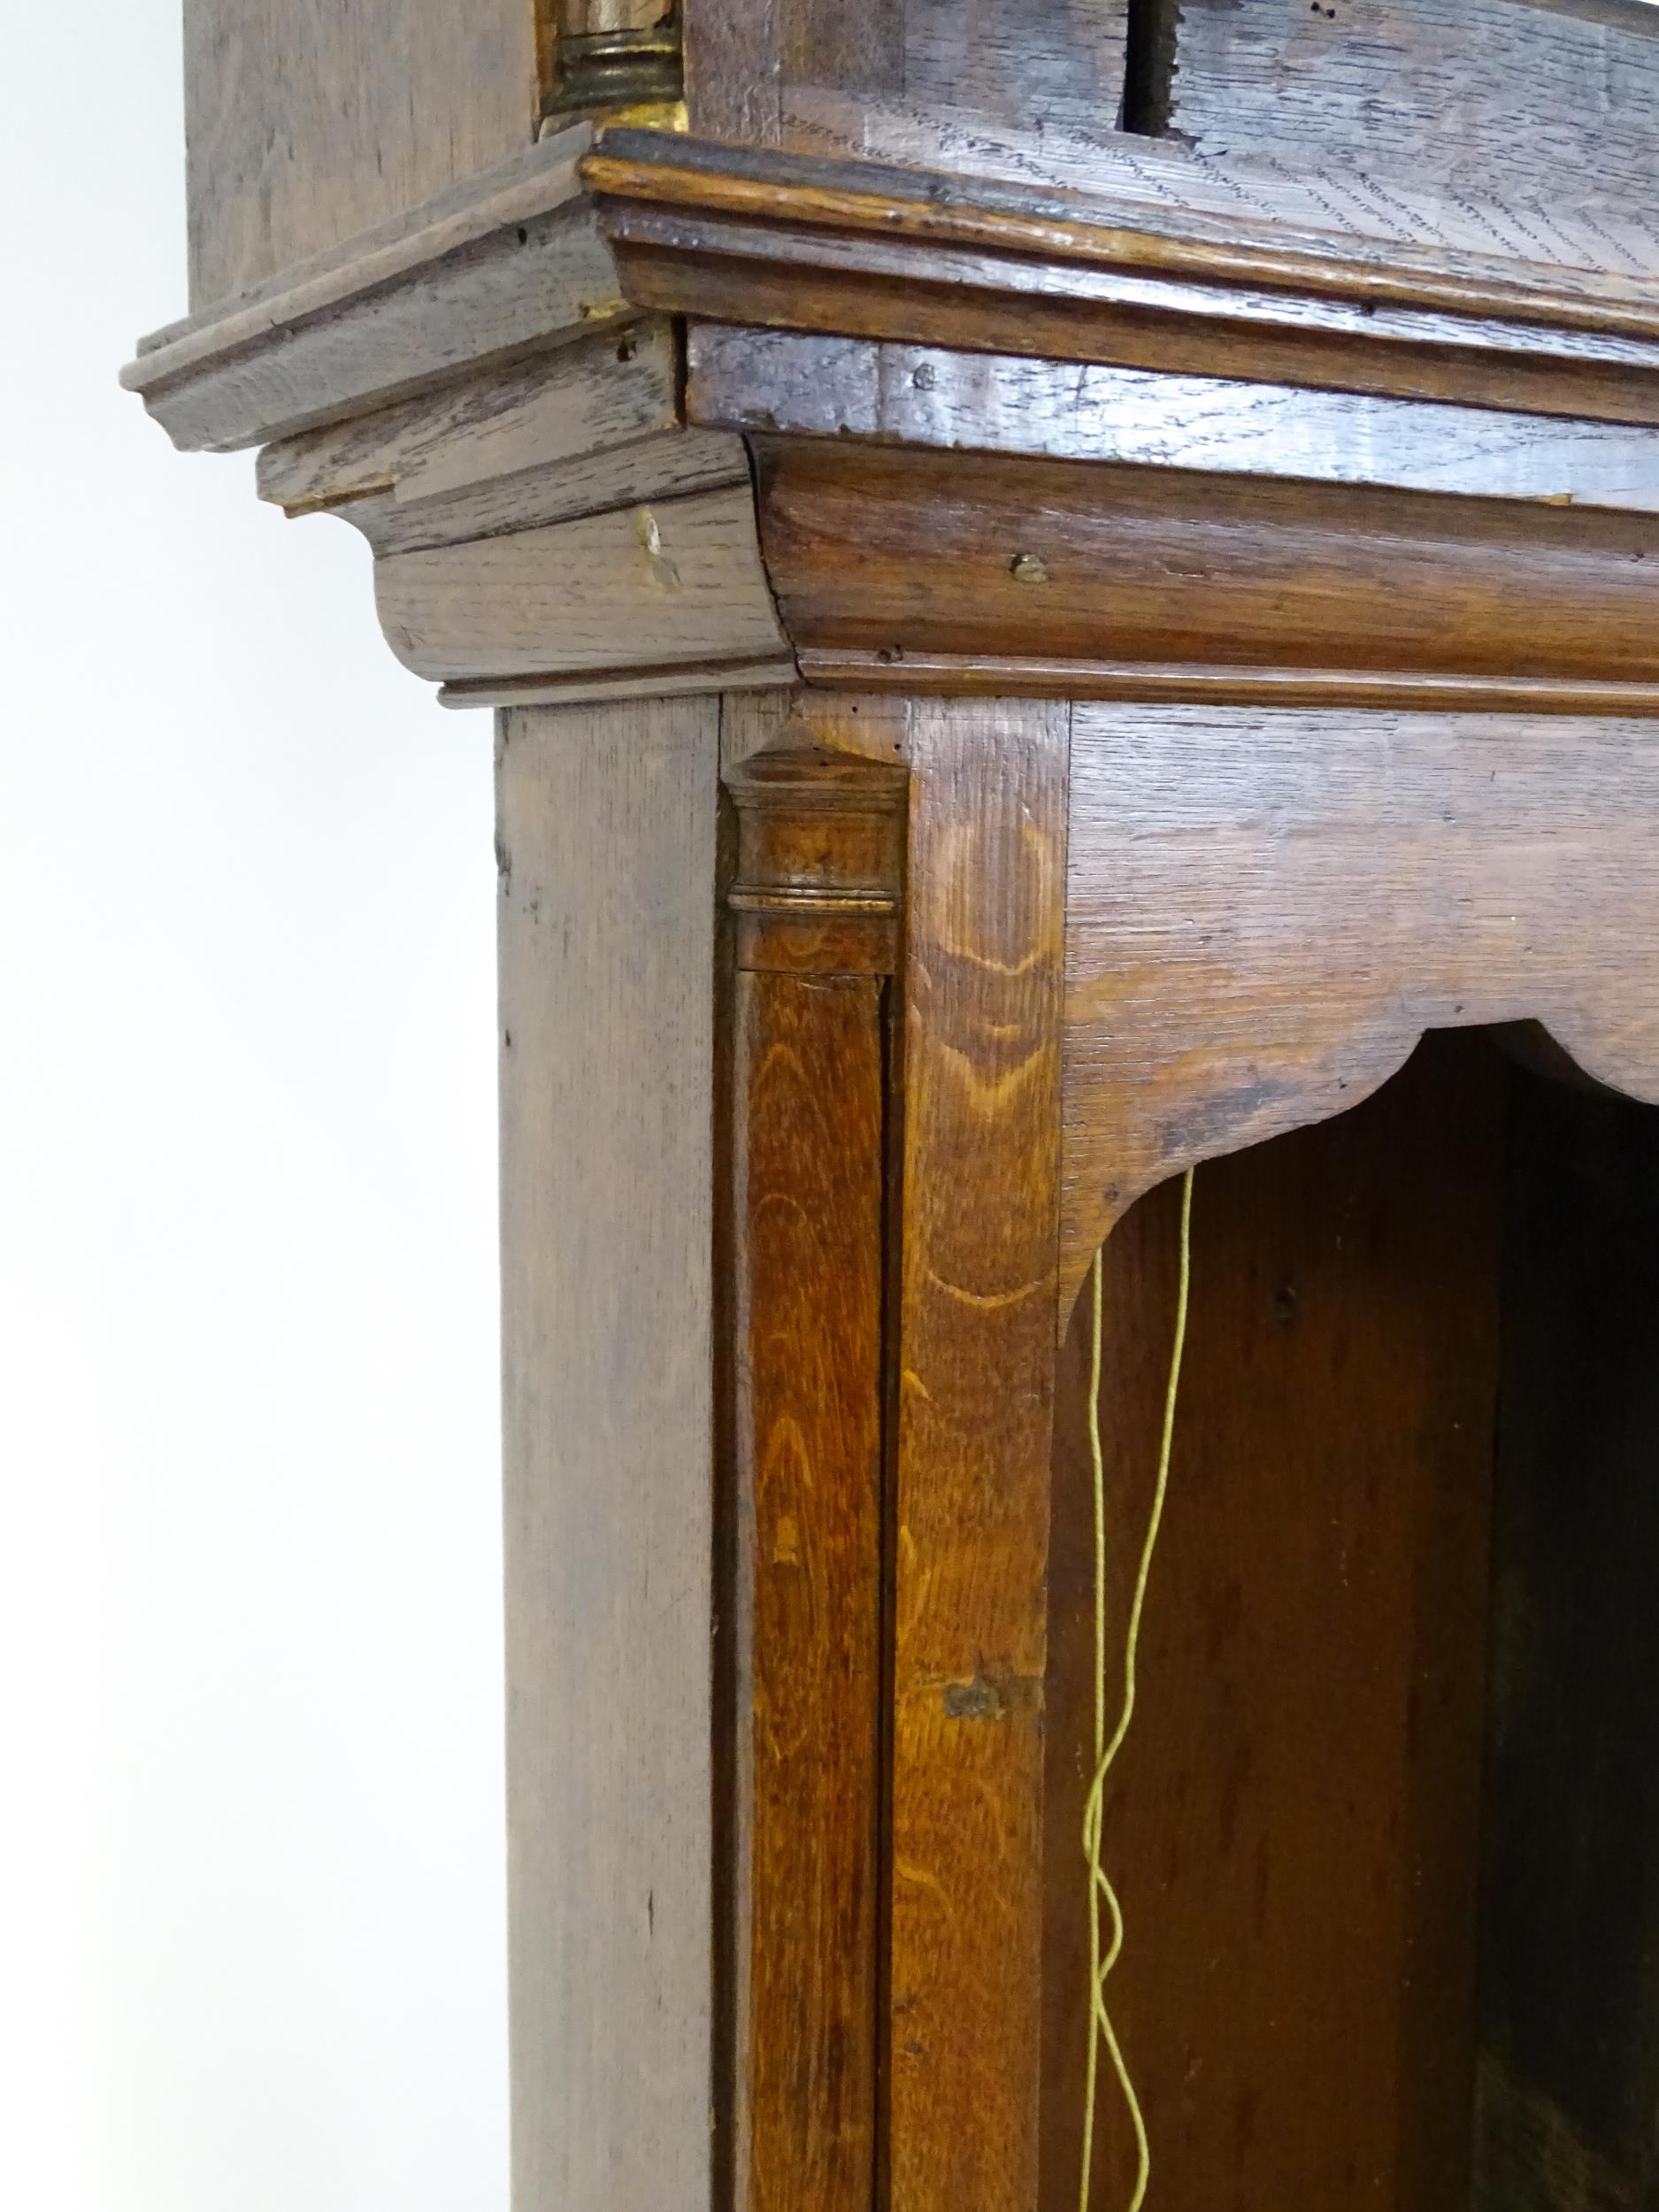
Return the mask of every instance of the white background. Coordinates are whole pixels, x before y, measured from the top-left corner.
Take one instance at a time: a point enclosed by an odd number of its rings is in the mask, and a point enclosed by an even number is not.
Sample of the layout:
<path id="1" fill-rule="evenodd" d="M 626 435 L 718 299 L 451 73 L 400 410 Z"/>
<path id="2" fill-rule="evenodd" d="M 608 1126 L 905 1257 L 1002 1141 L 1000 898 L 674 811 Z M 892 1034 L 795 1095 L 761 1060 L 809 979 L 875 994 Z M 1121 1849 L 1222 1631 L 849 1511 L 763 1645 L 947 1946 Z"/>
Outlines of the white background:
<path id="1" fill-rule="evenodd" d="M 12 2212 L 499 2212 L 506 2199 L 489 718 L 442 712 L 378 638 L 365 545 L 338 521 L 288 522 L 254 501 L 250 458 L 180 457 L 114 380 L 137 334 L 185 309 L 180 0 L 61 0 L 8 9 L 0 103 L 0 2204 Z"/>

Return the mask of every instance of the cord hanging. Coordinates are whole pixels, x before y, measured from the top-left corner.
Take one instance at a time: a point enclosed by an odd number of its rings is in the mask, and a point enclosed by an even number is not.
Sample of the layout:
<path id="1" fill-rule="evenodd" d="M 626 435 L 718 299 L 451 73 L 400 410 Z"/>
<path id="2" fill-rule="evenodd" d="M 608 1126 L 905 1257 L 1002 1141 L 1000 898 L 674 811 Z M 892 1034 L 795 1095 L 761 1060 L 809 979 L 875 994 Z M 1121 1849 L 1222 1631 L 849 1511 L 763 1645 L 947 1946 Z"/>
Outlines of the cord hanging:
<path id="1" fill-rule="evenodd" d="M 1104 1787 L 1133 1723 L 1136 1700 L 1139 1640 L 1151 1571 L 1167 1496 L 1190 1300 L 1192 1213 L 1194 1171 L 1188 1168 L 1183 1179 L 1179 1240 L 1179 1270 L 1174 1340 L 1167 1382 L 1158 1469 L 1151 1513 L 1138 1568 L 1125 1639 L 1123 1704 L 1110 1741 L 1106 1734 L 1106 1500 L 1100 1415 L 1103 1336 L 1103 1265 L 1098 1251 L 1092 1270 L 1093 1317 L 1089 1409 L 1089 1432 L 1094 1486 L 1094 1774 L 1085 1808 L 1082 1844 L 1089 1872 L 1090 2001 L 1079 2212 L 1089 2212 L 1101 2046 L 1107 2050 L 1131 2119 L 1137 2144 L 1137 2180 L 1128 2212 L 1141 2212 L 1150 2179 L 1151 2157 L 1147 2123 L 1105 2001 L 1105 1985 L 1124 1949 L 1125 1923 L 1119 1901 L 1102 1862 Z M 1102 1901 L 1111 1933 L 1102 1957 Z"/>

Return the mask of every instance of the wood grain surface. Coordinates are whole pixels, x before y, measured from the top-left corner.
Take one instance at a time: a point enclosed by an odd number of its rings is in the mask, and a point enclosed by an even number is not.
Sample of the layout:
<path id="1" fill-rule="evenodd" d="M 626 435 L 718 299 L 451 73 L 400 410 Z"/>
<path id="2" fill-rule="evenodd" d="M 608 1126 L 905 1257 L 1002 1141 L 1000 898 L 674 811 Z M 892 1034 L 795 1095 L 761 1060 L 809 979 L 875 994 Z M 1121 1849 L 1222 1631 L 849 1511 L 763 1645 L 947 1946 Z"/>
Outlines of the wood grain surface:
<path id="1" fill-rule="evenodd" d="M 612 261 L 580 192 L 576 161 L 592 136 L 586 126 L 574 128 L 275 279 L 245 297 L 152 334 L 121 374 L 181 449 L 222 450 L 262 442 L 394 401 L 424 386 L 581 333 L 624 311 Z"/>
<path id="2" fill-rule="evenodd" d="M 455 680 L 745 660 L 775 663 L 786 648 L 757 554 L 751 493 L 744 485 L 503 535 L 388 557 L 376 564 L 376 595 L 383 628 L 398 659 L 428 679 Z"/>
<path id="3" fill-rule="evenodd" d="M 601 331 L 559 349 L 390 407 L 371 411 L 315 431 L 265 446 L 257 462 L 259 495 L 296 513 L 391 488 L 403 504 L 426 501 L 536 468 L 595 455 L 679 426 L 678 360 L 673 332 L 662 319 L 647 319 L 619 331 Z"/>
<path id="4" fill-rule="evenodd" d="M 657 319 L 618 330 L 608 330 L 427 395 L 265 447 L 257 459 L 258 491 L 293 515 L 333 510 L 362 531 L 380 555 L 496 535 L 749 480 L 741 442 L 726 434 L 683 427 L 678 396 L 679 349 L 672 330 Z"/>
<path id="5" fill-rule="evenodd" d="M 950 454 L 831 439 L 784 439 L 756 436 L 763 552 L 783 623 L 798 649 L 885 653 L 892 664 L 934 655 L 1447 675 L 1652 683 L 1659 674 L 1654 616 L 1659 524 L 1652 516 L 1340 485 L 985 454 L 968 464 Z"/>
<path id="6" fill-rule="evenodd" d="M 534 133 L 538 87 L 532 7 L 523 0 L 313 0 L 301 12 L 276 0 L 183 0 L 191 302 L 196 308 L 222 301 L 281 268 L 408 209 L 530 143 Z"/>
<path id="7" fill-rule="evenodd" d="M 687 100 L 692 128 L 705 136 L 774 146 L 796 143 L 793 113 L 800 100 L 827 91 L 858 104 L 893 96 L 947 105 L 967 134 L 979 122 L 1019 122 L 1036 112 L 1053 128 L 1114 122 L 1122 102 L 1128 0 L 972 0 L 970 4 L 942 6 L 931 0 L 689 0 L 686 23 Z"/>
<path id="8" fill-rule="evenodd" d="M 1428 1039 L 1402 1073 L 1351 1114 L 1201 1168 L 1195 1190 L 1193 1302 L 1169 1498 L 1142 1635 L 1137 1716 L 1106 1798 L 1103 1850 L 1126 1916 L 1127 1941 L 1109 1997 L 1152 2135 L 1152 2205 L 1360 2212 L 1467 2212 L 1486 1594 L 1509 1069 L 1485 1038 Z M 1065 1343 L 1057 1389 L 1055 1518 L 1050 1552 L 1043 2212 L 1077 2207 L 1088 1967 L 1081 1826 L 1092 1755 L 1093 1501 L 1087 1426 L 1090 1298 L 1086 1286 Z M 1166 1186 L 1132 1210 L 1106 1243 L 1102 1425 L 1107 1487 L 1107 1620 L 1114 1710 L 1134 1561 L 1151 1505 L 1174 1310 L 1179 1192 Z M 1122 2212 L 1134 2187 L 1133 2140 L 1116 2083 L 1102 2078 L 1093 2205 Z"/>
<path id="9" fill-rule="evenodd" d="M 784 95 L 783 142 L 801 153 L 863 157 L 910 168 L 1092 195 L 1103 190 L 1146 207 L 1262 220 L 1274 227 L 1525 259 L 1560 268 L 1634 274 L 1656 266 L 1655 219 L 1640 198 L 1586 196 L 1578 177 L 1557 176 L 1544 193 L 1517 191 L 1494 173 L 1473 190 L 1447 185 L 1429 165 L 1394 169 L 1383 181 L 1341 149 L 1263 146 L 1243 151 L 1198 150 L 1182 139 L 1143 134 L 1165 126 L 1169 64 L 1156 52 L 1170 14 L 1159 0 L 1148 0 L 1134 19 L 1151 28 L 1137 43 L 1165 81 L 1137 91 L 1135 130 L 1116 130 L 1107 111 L 1057 123 L 1043 111 L 1011 120 L 965 110 L 949 100 L 848 93 L 820 87 L 791 87 Z M 1609 0 L 1611 6 L 1632 10 L 1647 0 Z"/>
<path id="10" fill-rule="evenodd" d="M 1651 825 L 1659 814 L 1659 739 L 1655 723 L 1079 706 L 1072 718 L 1066 981 L 1066 1207 L 1063 1280 L 1069 1300 L 1107 1228 L 1139 1194 L 1193 1161 L 1233 1151 L 1351 1107 L 1401 1065 L 1425 1029 L 1537 1018 L 1586 1071 L 1617 1089 L 1659 1100 L 1659 877 Z"/>
<path id="11" fill-rule="evenodd" d="M 1041 2019 L 1041 1793 L 1048 1501 L 1055 1339 L 1067 717 L 1045 705 L 944 703 L 913 709 L 908 740 L 913 778 L 906 995 L 902 1340 L 897 1463 L 892 1805 L 890 2195 L 895 2212 L 1032 2204 L 1037 2186 Z"/>
<path id="12" fill-rule="evenodd" d="M 1392 307 L 1495 322 L 1511 319 L 1564 331 L 1650 336 L 1659 326 L 1659 277 L 1640 265 L 1615 273 L 1548 265 L 1496 242 L 1485 251 L 1356 235 L 1317 224 L 1303 228 L 1235 205 L 1228 211 L 1150 203 L 1141 191 L 1118 192 L 1110 169 L 1089 195 L 930 175 L 869 160 L 819 158 L 618 129 L 582 162 L 582 175 L 594 191 L 617 203 L 677 209 L 684 224 L 693 213 L 853 236 L 861 233 L 947 248 L 1017 254 L 1081 270 L 1114 268 L 1240 288 L 1234 310 L 1252 312 L 1248 287 L 1299 295 L 1304 302 L 1366 303 L 1374 315 Z M 620 207 L 611 208 L 609 222 L 621 234 Z"/>
<path id="13" fill-rule="evenodd" d="M 964 454 L 987 452 L 1353 484 L 1652 511 L 1659 509 L 1659 430 L 1565 421 L 1557 418 L 1202 377 L 712 324 L 692 328 L 687 407 L 693 420 L 728 430 L 861 439 Z"/>
<path id="14" fill-rule="evenodd" d="M 1370 193 L 1385 201 L 1396 176 L 1486 197 L 1507 192 L 1549 204 L 1597 197 L 1628 203 L 1653 219 L 1649 183 L 1659 158 L 1659 25 L 1640 0 L 1347 0 L 1316 9 L 1287 0 L 1240 7 L 1224 0 L 1180 0 L 1169 44 L 1173 72 L 1164 103 L 1169 126 L 1202 150 L 1263 155 L 1285 165 L 1357 170 Z M 1650 267 L 1659 266 L 1659 232 L 1653 233 Z"/>
<path id="15" fill-rule="evenodd" d="M 876 2185 L 879 1929 L 885 1864 L 881 1846 L 883 1717 L 889 1019 L 907 779 L 901 770 L 797 752 L 763 755 L 731 772 L 741 841 L 731 901 L 737 967 L 733 1018 L 733 1175 L 735 1371 L 734 1933 L 735 2202 L 756 2212 L 867 2212 Z"/>
<path id="16" fill-rule="evenodd" d="M 513 713 L 502 718 L 499 772 L 503 1309 L 514 2204 L 529 2212 L 604 2204 L 608 2212 L 707 2211 L 710 2202 L 712 1933 L 711 1832 L 713 972 L 718 703 L 709 699 Z"/>
<path id="17" fill-rule="evenodd" d="M 1502 713 L 1625 718 L 1659 714 L 1659 682 L 1607 682 L 1587 675 L 1547 678 L 1378 671 L 1054 658 L 1034 655 L 949 654 L 841 647 L 802 649 L 795 660 L 806 682 L 827 689 L 904 696 L 1018 697 L 1179 704 Z"/>

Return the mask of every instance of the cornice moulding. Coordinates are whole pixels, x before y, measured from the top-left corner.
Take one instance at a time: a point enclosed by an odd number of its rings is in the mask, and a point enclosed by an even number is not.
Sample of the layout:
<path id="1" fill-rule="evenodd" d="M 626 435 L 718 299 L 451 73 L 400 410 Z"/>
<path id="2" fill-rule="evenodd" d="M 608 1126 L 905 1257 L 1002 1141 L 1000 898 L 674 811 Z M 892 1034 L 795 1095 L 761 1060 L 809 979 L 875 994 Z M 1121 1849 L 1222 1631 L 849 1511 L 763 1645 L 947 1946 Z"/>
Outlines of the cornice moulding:
<path id="1" fill-rule="evenodd" d="M 381 620 L 398 656 L 456 703 L 522 703 L 794 680 L 886 687 L 1137 698 L 1317 700 L 1611 714 L 1654 710 L 1659 671 L 1647 606 L 1659 533 L 1659 281 L 1333 234 L 1135 202 L 617 131 L 597 142 L 583 126 L 237 300 L 146 340 L 124 379 L 185 449 L 262 445 L 260 491 L 292 513 L 337 511 L 372 541 Z"/>

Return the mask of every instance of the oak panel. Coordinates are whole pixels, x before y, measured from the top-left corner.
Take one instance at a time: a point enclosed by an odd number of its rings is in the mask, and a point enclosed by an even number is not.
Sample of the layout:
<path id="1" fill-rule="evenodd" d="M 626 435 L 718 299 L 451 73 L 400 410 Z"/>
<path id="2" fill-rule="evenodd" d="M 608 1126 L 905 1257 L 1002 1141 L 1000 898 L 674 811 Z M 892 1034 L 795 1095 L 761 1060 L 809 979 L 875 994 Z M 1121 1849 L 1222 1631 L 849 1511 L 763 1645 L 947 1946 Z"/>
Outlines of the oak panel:
<path id="1" fill-rule="evenodd" d="M 1237 1149 L 1353 1106 L 1401 1065 L 1425 1029 L 1535 1019 L 1591 1074 L 1634 1095 L 1659 1099 L 1659 723 L 1457 716 L 1079 706 L 1073 714 L 1066 1016 L 1066 1222 L 1063 1278 L 1071 1294 L 1109 1225 L 1142 1192 L 1192 1162 Z"/>
<path id="2" fill-rule="evenodd" d="M 976 124 L 1017 123 L 1039 114 L 1056 129 L 1115 123 L 1122 104 L 1128 0 L 687 0 L 686 33 L 688 109 L 695 131 L 774 147 L 811 142 L 796 118 L 802 103 L 825 92 L 862 104 L 896 96 L 948 108 L 968 143 Z"/>
<path id="3" fill-rule="evenodd" d="M 1137 1717 L 1105 1798 L 1103 1860 L 1125 1905 L 1127 1942 L 1108 1995 L 1151 2131 L 1154 2203 L 1244 2212 L 1302 2205 L 1329 2212 L 1467 2212 L 1487 1572 L 1509 1069 L 1485 1038 L 1431 1038 L 1401 1075 L 1350 1114 L 1199 1169 L 1194 1200 L 1193 1300 L 1169 1496 L 1142 1636 Z M 1076 2212 L 1087 1994 L 1087 1874 L 1079 1839 L 1092 1752 L 1093 1543 L 1087 1409 L 1090 1297 L 1086 1285 L 1063 1355 L 1057 1394 L 1046 1800 L 1048 1896 L 1043 2212 Z M 1102 1438 L 1107 1491 L 1109 1710 L 1120 1695 L 1124 1627 L 1157 1461 L 1175 1299 L 1179 1189 L 1165 1186 L 1132 1210 L 1105 1245 Z M 1121 2212 L 1133 2192 L 1134 2143 L 1115 2080 L 1102 2070 L 1093 2205 Z"/>
<path id="4" fill-rule="evenodd" d="M 875 2183 L 876 1959 L 882 1542 L 882 1402 L 885 1141 L 885 985 L 876 977 L 741 973 L 735 1009 L 738 1418 L 738 2043 L 737 2203 L 750 2212 L 868 2212 Z"/>
<path id="5" fill-rule="evenodd" d="M 514 2202 L 524 2212 L 604 2205 L 609 2212 L 702 2212 L 709 2206 L 712 1956 L 711 1589 L 713 971 L 718 703 L 707 699 L 511 713 L 502 718 L 499 776 L 503 1343 Z"/>
<path id="6" fill-rule="evenodd" d="M 533 6 L 521 0 L 315 0 L 300 11 L 275 0 L 185 0 L 185 67 L 191 302 L 197 308 L 222 300 L 288 265 L 402 211 L 529 143 L 534 134 L 538 91 Z"/>
<path id="7" fill-rule="evenodd" d="M 756 546 L 752 495 L 742 485 L 457 544 L 388 556 L 376 564 L 376 600 L 389 643 L 404 664 L 427 678 L 451 680 L 749 659 L 775 663 L 785 647 Z"/>
<path id="8" fill-rule="evenodd" d="M 1181 0 L 1169 42 L 1174 73 L 1163 103 L 1169 125 L 1200 149 L 1359 173 L 1363 190 L 1385 204 L 1394 178 L 1432 181 L 1477 197 L 1507 192 L 1550 202 L 1620 201 L 1640 213 L 1659 157 L 1659 38 L 1650 9 L 1635 0 L 1342 0 L 1334 7 L 1279 0 L 1239 6 L 1228 0 Z M 1648 267 L 1659 266 L 1659 230 L 1647 215 Z"/>
<path id="9" fill-rule="evenodd" d="M 905 1030 L 902 1342 L 897 1454 L 892 1809 L 890 2178 L 893 2212 L 1031 2204 L 1037 2183 L 1041 2013 L 1041 1793 L 1048 1470 L 1055 1336 L 1066 737 L 1064 709 L 1007 703 L 916 705 L 907 742 L 913 776 Z"/>
<path id="10" fill-rule="evenodd" d="M 956 453 L 989 452 L 1460 494 L 1654 511 L 1659 508 L 1659 430 L 1266 384 L 786 331 L 703 325 L 690 332 L 687 405 L 693 420 L 730 430 L 882 441 Z"/>
<path id="11" fill-rule="evenodd" d="M 762 543 L 783 622 L 799 648 L 886 652 L 896 665 L 908 654 L 1273 668 L 1635 681 L 1659 677 L 1653 608 L 1659 556 L 1659 518 L 1359 487 L 986 454 L 968 466 L 944 452 L 757 435 Z"/>

